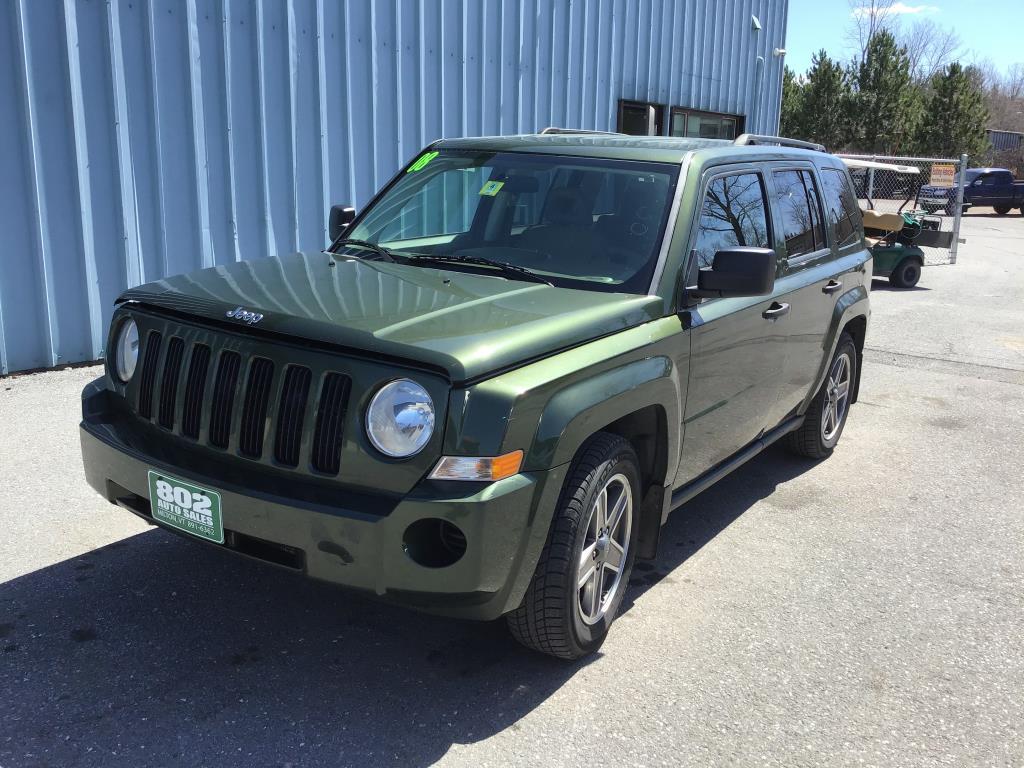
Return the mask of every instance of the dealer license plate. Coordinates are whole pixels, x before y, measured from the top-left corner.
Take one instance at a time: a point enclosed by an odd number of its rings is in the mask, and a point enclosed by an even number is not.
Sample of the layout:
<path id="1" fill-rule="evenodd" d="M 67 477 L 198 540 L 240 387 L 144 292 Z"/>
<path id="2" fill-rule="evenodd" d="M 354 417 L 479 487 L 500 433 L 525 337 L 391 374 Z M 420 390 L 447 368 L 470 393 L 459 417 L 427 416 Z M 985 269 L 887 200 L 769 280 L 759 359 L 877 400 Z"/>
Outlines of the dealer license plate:
<path id="1" fill-rule="evenodd" d="M 221 498 L 219 493 L 152 470 L 148 474 L 152 517 L 157 520 L 170 526 L 204 539 L 222 544 L 225 540 L 221 512 Z"/>

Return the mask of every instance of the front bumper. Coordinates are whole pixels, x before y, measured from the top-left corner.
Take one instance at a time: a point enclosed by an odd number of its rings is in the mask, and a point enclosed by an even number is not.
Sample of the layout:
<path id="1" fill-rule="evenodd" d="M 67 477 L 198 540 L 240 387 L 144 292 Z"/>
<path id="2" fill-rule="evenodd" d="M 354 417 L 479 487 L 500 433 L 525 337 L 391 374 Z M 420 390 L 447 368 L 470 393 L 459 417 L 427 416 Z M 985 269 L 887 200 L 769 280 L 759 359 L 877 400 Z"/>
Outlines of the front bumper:
<path id="1" fill-rule="evenodd" d="M 79 429 L 87 482 L 100 494 L 154 524 L 167 527 L 151 518 L 148 494 L 148 471 L 152 468 L 221 492 L 225 545 L 218 545 L 180 533 L 191 540 L 298 570 L 310 576 L 431 613 L 483 620 L 494 619 L 518 606 L 536 567 L 567 468 L 563 466 L 542 472 L 523 473 L 489 485 L 423 481 L 399 501 L 382 497 L 380 507 L 386 514 L 368 514 L 365 493 L 356 508 L 337 504 L 338 493 L 325 504 L 307 493 L 290 496 L 288 486 L 253 489 L 238 476 L 218 473 L 213 462 L 183 464 L 140 452 L 115 414 L 103 410 L 106 393 L 98 381 L 83 392 L 84 418 Z M 425 519 L 443 519 L 457 526 L 466 537 L 466 551 L 453 565 L 437 568 L 421 566 L 409 557 L 402 542 L 410 524 Z M 302 484 L 300 476 L 288 482 Z"/>

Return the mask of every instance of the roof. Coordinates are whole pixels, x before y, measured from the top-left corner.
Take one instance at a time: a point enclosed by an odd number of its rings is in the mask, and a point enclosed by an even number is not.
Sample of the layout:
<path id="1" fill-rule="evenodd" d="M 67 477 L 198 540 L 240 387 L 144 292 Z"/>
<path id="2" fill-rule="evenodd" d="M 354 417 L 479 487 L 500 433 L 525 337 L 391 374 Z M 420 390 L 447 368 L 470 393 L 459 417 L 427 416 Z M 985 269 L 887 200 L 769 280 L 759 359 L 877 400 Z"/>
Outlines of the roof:
<path id="1" fill-rule="evenodd" d="M 821 157 L 822 153 L 802 149 L 764 144 L 738 145 L 729 140 L 596 133 L 592 134 L 529 134 L 508 136 L 475 137 L 443 139 L 433 144 L 433 148 L 503 152 L 522 152 L 579 156 L 680 164 L 690 152 L 698 152 L 709 157 L 740 157 L 754 159 L 773 159 Z"/>

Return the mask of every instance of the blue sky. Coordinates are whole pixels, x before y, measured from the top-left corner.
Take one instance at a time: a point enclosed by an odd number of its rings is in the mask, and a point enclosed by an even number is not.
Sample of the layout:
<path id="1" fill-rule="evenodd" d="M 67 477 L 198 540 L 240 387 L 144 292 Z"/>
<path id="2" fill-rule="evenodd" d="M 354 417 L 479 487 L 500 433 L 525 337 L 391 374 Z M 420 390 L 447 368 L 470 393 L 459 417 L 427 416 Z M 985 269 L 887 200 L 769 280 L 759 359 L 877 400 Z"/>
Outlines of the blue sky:
<path id="1" fill-rule="evenodd" d="M 989 60 L 1003 73 L 1014 62 L 1024 62 L 1024 51 L 1021 46 L 1021 30 L 1024 23 L 1024 4 L 1019 0 L 905 0 L 897 4 L 900 20 L 927 18 L 938 24 L 954 27 L 964 43 L 964 52 L 960 59 L 966 63 Z M 850 4 L 845 0 L 789 0 L 786 64 L 799 74 L 809 69 L 812 54 L 823 47 L 832 58 L 848 61 L 854 55 L 846 36 L 851 20 Z"/>

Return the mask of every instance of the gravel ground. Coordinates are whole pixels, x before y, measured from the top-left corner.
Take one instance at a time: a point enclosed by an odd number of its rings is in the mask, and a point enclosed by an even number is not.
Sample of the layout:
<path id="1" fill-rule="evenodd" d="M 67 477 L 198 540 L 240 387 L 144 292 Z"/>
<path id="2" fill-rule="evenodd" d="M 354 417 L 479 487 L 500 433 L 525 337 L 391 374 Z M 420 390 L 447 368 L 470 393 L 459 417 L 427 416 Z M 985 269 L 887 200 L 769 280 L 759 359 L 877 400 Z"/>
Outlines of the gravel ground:
<path id="1" fill-rule="evenodd" d="M 520 650 L 500 625 L 458 622 L 405 612 L 201 547 L 150 527 L 96 497 L 84 482 L 77 450 L 78 392 L 99 370 L 84 368 L 0 380 L 0 727 L 0 766 L 281 765 L 696 765 L 1024 766 L 1024 439 L 1024 217 L 968 216 L 959 265 L 927 268 L 917 291 L 894 291 L 876 280 L 862 392 L 835 456 L 818 464 L 770 450 L 677 512 L 664 531 L 662 558 L 635 573 L 624 614 L 598 657 L 571 666 Z"/>

